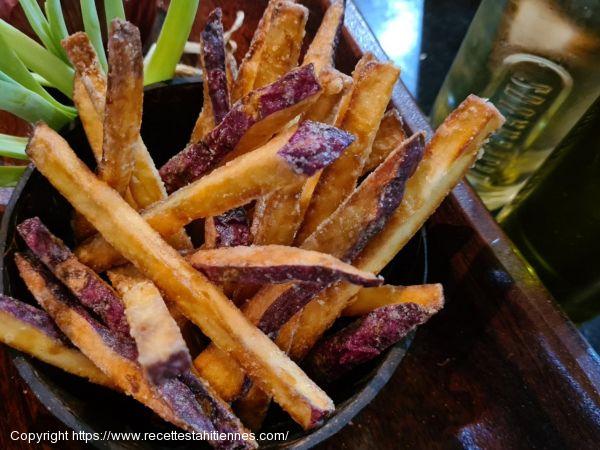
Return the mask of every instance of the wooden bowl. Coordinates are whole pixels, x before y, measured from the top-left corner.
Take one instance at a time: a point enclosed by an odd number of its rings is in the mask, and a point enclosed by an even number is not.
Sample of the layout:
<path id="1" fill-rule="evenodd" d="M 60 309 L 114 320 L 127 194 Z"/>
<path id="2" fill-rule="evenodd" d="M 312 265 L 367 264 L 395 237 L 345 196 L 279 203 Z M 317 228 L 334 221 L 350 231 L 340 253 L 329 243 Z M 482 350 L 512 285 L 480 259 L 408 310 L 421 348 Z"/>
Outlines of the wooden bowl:
<path id="1" fill-rule="evenodd" d="M 77 431 L 101 433 L 105 430 L 154 432 L 170 430 L 170 426 L 155 418 L 152 412 L 133 400 L 68 375 L 15 351 L 13 359 L 21 375 L 46 407 L 67 425 Z M 26 218 L 37 216 L 59 237 L 72 247 L 73 238 L 69 222 L 73 209 L 38 171 L 30 167 L 17 187 L 5 213 L 0 236 L 4 258 L 2 264 L 2 293 L 36 304 L 19 277 L 13 258 L 15 251 L 23 251 L 27 248 L 16 232 L 16 225 Z M 296 448 L 315 445 L 347 424 L 376 394 L 390 377 L 402 359 L 411 340 L 411 336 L 389 350 L 378 359 L 354 372 L 335 388 L 328 390 L 337 405 L 336 413 L 319 430 L 305 433 L 283 413 L 274 408 L 265 424 L 264 431 L 290 431 L 290 437 L 284 444 L 274 446 L 265 441 L 265 447 Z M 157 165 L 161 165 L 178 149 L 183 148 L 202 104 L 202 83 L 198 80 L 178 80 L 173 82 L 154 85 L 146 89 L 145 97 L 142 135 Z M 421 234 L 416 237 L 386 269 L 387 279 L 394 284 L 411 284 L 425 282 L 426 276 L 425 236 Z M 81 158 L 89 163 L 93 160 L 84 132 L 78 122 L 62 133 Z M 110 448 L 140 448 L 139 444 L 122 443 L 116 447 L 113 443 Z"/>

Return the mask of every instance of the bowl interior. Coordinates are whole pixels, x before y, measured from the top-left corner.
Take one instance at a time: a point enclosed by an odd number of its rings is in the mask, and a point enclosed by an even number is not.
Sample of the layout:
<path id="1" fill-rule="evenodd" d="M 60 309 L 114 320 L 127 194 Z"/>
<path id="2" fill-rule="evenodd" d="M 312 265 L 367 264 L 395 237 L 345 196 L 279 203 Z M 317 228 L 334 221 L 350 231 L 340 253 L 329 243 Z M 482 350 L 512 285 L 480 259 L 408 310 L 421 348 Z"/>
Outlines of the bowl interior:
<path id="1" fill-rule="evenodd" d="M 71 428 L 88 432 L 121 431 L 165 431 L 172 428 L 139 403 L 109 390 L 90 384 L 15 351 L 13 359 L 19 371 L 41 401 L 61 420 Z M 290 431 L 289 438 L 285 443 L 264 443 L 264 447 L 291 448 L 303 448 L 315 445 L 341 428 L 369 402 L 389 378 L 402 358 L 410 342 L 410 337 L 386 352 L 381 357 L 344 378 L 343 382 L 325 389 L 337 404 L 336 413 L 325 425 L 316 431 L 304 432 L 277 408 L 272 408 L 264 427 L 265 431 Z M 71 207 L 57 191 L 35 170 L 30 168 L 16 190 L 3 218 L 1 236 L 4 253 L 0 285 L 4 293 L 35 304 L 17 273 L 13 258 L 15 251 L 24 250 L 24 245 L 16 235 L 14 226 L 28 217 L 39 216 L 53 232 L 72 247 L 73 241 L 70 229 Z M 202 84 L 197 80 L 179 81 L 147 88 L 145 97 L 142 135 L 158 167 L 185 145 L 202 103 Z M 421 232 L 384 271 L 386 282 L 394 284 L 413 284 L 423 282 L 426 276 L 426 238 Z M 63 133 L 65 137 L 83 160 L 89 163 L 93 158 L 80 124 L 76 123 Z M 115 443 L 96 441 L 95 445 L 102 448 L 188 448 L 176 442 L 148 443 L 130 441 Z"/>

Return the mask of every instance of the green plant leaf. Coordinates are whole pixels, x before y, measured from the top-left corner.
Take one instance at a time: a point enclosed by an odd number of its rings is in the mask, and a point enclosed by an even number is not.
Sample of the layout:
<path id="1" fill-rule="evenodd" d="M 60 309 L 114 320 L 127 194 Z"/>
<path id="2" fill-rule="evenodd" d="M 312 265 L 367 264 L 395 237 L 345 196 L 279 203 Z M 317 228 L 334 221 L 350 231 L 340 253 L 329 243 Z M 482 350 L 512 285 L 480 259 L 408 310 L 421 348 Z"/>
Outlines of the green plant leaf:
<path id="1" fill-rule="evenodd" d="M 0 187 L 12 187 L 16 186 L 21 177 L 27 168 L 27 166 L 0 166 Z"/>
<path id="2" fill-rule="evenodd" d="M 107 29 L 109 31 L 111 22 L 116 18 L 120 18 L 121 19 L 126 20 L 124 8 L 122 0 L 104 0 L 104 6 Z"/>
<path id="3" fill-rule="evenodd" d="M 3 134 L 0 134 L 0 156 L 9 157 L 11 158 L 27 160 L 28 158 L 25 152 L 26 144 L 27 146 L 28 139 L 24 137 L 20 137 Z"/>
<path id="4" fill-rule="evenodd" d="M 62 11 L 60 0 L 46 0 L 44 7 L 51 35 L 55 44 L 59 48 L 60 54 L 58 56 L 66 62 L 69 62 L 65 51 L 62 47 L 61 41 L 68 36 L 68 32 Z"/>
<path id="5" fill-rule="evenodd" d="M 40 120 L 45 122 L 54 129 L 59 129 L 71 121 L 72 117 L 69 116 L 42 97 L 34 92 L 27 89 L 0 71 L 0 109 L 7 111 L 27 121 L 34 123 Z"/>
<path id="6" fill-rule="evenodd" d="M 171 0 L 164 23 L 156 43 L 156 47 L 145 67 L 144 78 L 144 84 L 146 85 L 166 80 L 172 78 L 175 72 L 175 68 L 181 57 L 186 42 L 189 36 L 197 11 L 199 0 Z"/>
<path id="7" fill-rule="evenodd" d="M 65 114 L 76 117 L 77 111 L 73 108 L 62 104 L 52 97 L 41 85 L 31 72 L 27 69 L 23 63 L 6 43 L 1 34 L 0 37 L 0 70 L 24 87 L 38 94 L 50 102 L 57 108 L 65 112 Z"/>
<path id="8" fill-rule="evenodd" d="M 53 39 L 50 31 L 50 27 L 36 0 L 18 0 L 26 16 L 29 23 L 36 34 L 41 40 L 45 47 L 55 55 L 61 57 L 61 49 L 59 45 L 58 48 L 54 39 Z"/>
<path id="9" fill-rule="evenodd" d="M 4 20 L 0 19 L 0 32 L 6 43 L 10 43 L 11 48 L 27 68 L 39 74 L 60 91 L 70 98 L 72 97 L 74 70 L 62 60 Z"/>
<path id="10" fill-rule="evenodd" d="M 81 11 L 85 30 L 98 55 L 100 63 L 105 72 L 107 71 L 107 61 L 102 39 L 101 30 L 97 12 L 94 0 L 80 0 Z"/>

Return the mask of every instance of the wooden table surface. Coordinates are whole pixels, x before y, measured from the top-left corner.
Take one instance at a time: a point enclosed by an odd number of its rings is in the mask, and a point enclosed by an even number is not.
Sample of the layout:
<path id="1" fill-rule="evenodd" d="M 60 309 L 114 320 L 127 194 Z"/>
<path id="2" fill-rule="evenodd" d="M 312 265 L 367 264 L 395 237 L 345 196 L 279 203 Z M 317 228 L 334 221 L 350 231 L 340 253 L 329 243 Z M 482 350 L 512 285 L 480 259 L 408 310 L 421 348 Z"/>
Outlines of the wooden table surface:
<path id="1" fill-rule="evenodd" d="M 550 296 L 512 250 L 510 244 L 468 186 L 460 184 L 428 223 L 431 281 L 444 283 L 448 299 L 446 308 L 418 331 L 412 346 L 394 376 L 373 402 L 344 429 L 320 447 L 326 449 L 468 448 L 503 449 L 555 448 L 596 449 L 600 442 L 600 365 L 598 357 L 558 308 Z M 83 448 L 74 442 L 31 444 L 11 441 L 11 431 L 40 432 L 66 430 L 38 401 L 16 372 L 4 347 L 0 347 L 0 449 Z M 353 4 L 349 2 L 342 51 L 353 51 L 355 59 L 361 51 L 371 51 L 380 57 L 385 57 Z M 400 85 L 394 95 L 394 103 L 401 111 L 411 129 L 430 129 L 407 93 Z M 256 21 L 260 14 L 253 14 L 252 6 L 264 7 L 264 2 L 236 2 L 227 3 L 228 9 L 235 8 L 234 3 L 245 3 L 251 19 Z M 326 1 L 312 0 L 307 2 L 314 11 Z M 204 10 L 216 1 L 201 1 Z"/>

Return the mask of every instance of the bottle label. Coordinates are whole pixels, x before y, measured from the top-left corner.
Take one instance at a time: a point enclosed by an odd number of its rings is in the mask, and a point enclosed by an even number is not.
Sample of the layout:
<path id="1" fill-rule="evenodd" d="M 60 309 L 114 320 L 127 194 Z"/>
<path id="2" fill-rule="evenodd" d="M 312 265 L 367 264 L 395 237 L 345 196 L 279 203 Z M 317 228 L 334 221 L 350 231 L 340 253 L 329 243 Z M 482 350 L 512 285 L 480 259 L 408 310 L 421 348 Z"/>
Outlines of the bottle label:
<path id="1" fill-rule="evenodd" d="M 572 77 L 564 68 L 549 60 L 535 55 L 520 53 L 506 57 L 498 74 L 483 94 L 490 99 L 506 118 L 505 124 L 490 140 L 483 148 L 483 156 L 477 162 L 473 170 L 478 178 L 485 177 L 494 185 L 508 185 L 519 182 L 524 173 L 534 169 L 526 166 L 519 156 L 525 153 L 543 129 L 546 122 L 556 112 L 560 105 L 569 94 L 573 84 Z"/>

